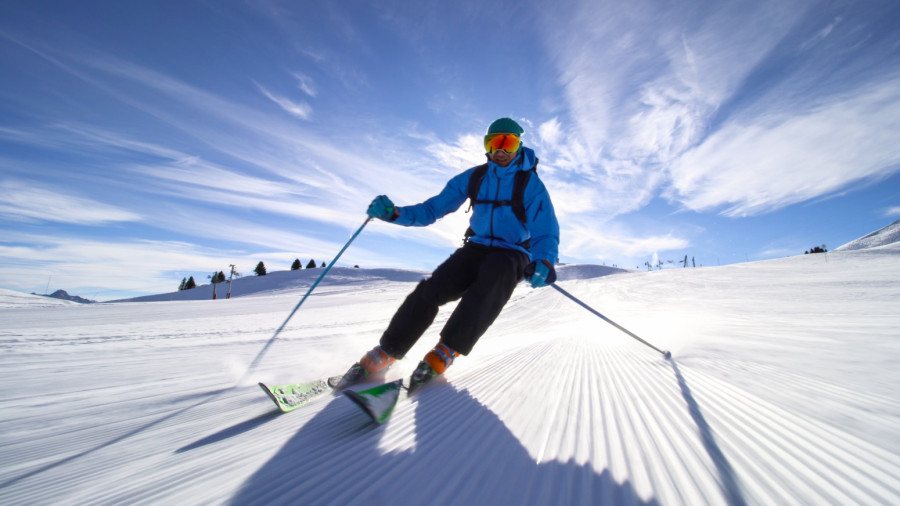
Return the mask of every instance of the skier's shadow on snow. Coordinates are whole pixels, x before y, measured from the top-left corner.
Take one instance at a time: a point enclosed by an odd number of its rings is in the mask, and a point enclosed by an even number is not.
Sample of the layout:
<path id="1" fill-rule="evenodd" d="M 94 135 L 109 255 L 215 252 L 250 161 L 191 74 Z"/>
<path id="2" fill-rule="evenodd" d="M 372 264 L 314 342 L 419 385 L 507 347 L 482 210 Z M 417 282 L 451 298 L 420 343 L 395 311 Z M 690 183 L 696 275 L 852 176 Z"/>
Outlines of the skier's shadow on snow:
<path id="1" fill-rule="evenodd" d="M 409 403 L 402 399 L 391 419 L 384 426 L 377 426 L 347 399 L 335 398 L 307 423 L 267 462 L 248 479 L 232 499 L 232 504 L 368 504 L 657 504 L 655 500 L 641 501 L 630 482 L 616 483 L 608 469 L 598 473 L 588 464 L 554 461 L 537 463 L 518 439 L 495 414 L 469 394 L 445 383 L 426 387 Z M 400 447 L 389 452 L 379 447 L 383 439 L 390 448 Z M 409 442 L 406 447 L 396 442 Z"/>
<path id="2" fill-rule="evenodd" d="M 61 466 L 69 464 L 79 459 L 132 438 L 149 429 L 175 418 L 184 413 L 214 401 L 226 393 L 231 391 L 234 387 L 229 387 L 205 393 L 188 395 L 178 399 L 179 401 L 200 398 L 198 402 L 182 408 L 147 423 L 139 426 L 132 430 L 109 440 L 94 447 L 50 463 L 1 483 L 0 489 L 10 486 L 24 480 L 41 474 Z"/>

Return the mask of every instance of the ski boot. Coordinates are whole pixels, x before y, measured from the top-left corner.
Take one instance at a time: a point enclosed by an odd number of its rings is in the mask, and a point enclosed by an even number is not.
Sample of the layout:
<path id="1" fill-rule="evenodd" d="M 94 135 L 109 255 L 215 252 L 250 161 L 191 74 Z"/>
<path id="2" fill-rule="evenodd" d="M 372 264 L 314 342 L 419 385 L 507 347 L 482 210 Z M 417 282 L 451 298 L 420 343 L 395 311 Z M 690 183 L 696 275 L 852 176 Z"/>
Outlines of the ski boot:
<path id="1" fill-rule="evenodd" d="M 360 361 L 352 365 L 340 380 L 334 388 L 335 391 L 341 391 L 351 386 L 365 381 L 374 375 L 385 372 L 393 363 L 396 359 L 385 352 L 380 346 L 377 346 L 364 355 Z"/>
<path id="2" fill-rule="evenodd" d="M 434 377 L 443 374 L 452 363 L 455 357 L 459 356 L 459 353 L 440 341 L 424 358 L 413 373 L 410 378 L 408 390 L 410 394 Z"/>

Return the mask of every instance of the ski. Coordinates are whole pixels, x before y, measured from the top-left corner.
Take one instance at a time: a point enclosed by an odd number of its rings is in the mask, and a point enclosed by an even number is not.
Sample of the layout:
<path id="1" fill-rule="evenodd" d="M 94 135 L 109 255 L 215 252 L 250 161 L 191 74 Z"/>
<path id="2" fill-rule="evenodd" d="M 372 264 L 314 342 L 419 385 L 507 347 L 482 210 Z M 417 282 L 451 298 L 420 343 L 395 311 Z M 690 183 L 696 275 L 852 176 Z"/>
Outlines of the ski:
<path id="1" fill-rule="evenodd" d="M 257 383 L 282 412 L 286 413 L 308 404 L 314 400 L 329 393 L 333 392 L 340 380 L 342 376 L 335 376 L 329 378 L 305 382 L 272 386 L 271 387 L 261 382 Z"/>
<path id="2" fill-rule="evenodd" d="M 401 390 L 405 387 L 402 380 L 397 380 L 392 382 L 383 384 L 369 389 L 357 391 L 347 390 L 343 391 L 344 395 L 360 408 L 377 424 L 382 424 L 389 418 L 398 402 Z"/>
<path id="3" fill-rule="evenodd" d="M 433 376 L 425 378 L 415 378 L 420 381 L 410 380 L 410 386 L 406 386 L 402 379 L 376 386 L 368 389 L 355 391 L 349 390 L 343 390 L 343 394 L 362 410 L 377 424 L 382 424 L 389 419 L 400 399 L 402 389 L 407 391 L 404 398 L 408 399 L 417 393 L 419 389 L 431 381 Z"/>
<path id="4" fill-rule="evenodd" d="M 377 424 L 382 424 L 390 417 L 399 401 L 402 389 L 407 391 L 406 399 L 433 378 L 433 374 L 423 377 L 418 377 L 415 373 L 410 379 L 410 387 L 405 386 L 402 380 L 385 383 L 362 390 L 357 391 L 345 389 L 356 382 L 341 386 L 341 380 L 348 375 L 337 376 L 306 382 L 269 386 L 262 382 L 257 383 L 260 387 L 275 404 L 281 412 L 286 413 L 309 404 L 318 398 L 330 393 L 341 392 L 357 406 L 361 409 Z M 364 380 L 370 381 L 376 378 L 370 377 Z"/>

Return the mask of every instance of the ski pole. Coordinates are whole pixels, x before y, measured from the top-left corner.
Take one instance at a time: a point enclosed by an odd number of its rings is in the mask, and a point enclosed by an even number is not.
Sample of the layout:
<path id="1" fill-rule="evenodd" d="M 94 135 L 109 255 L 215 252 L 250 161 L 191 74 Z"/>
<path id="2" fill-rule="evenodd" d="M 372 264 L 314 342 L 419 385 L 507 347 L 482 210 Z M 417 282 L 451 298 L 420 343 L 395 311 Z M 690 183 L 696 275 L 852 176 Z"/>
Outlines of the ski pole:
<path id="1" fill-rule="evenodd" d="M 612 325 L 626 334 L 663 355 L 667 360 L 671 358 L 671 352 L 666 350 L 667 351 L 661 350 L 620 325 L 611 320 L 588 305 L 554 283 L 549 286 L 551 286 L 562 294 L 600 318 Z"/>
<path id="2" fill-rule="evenodd" d="M 260 351 L 249 367 L 242 380 L 251 372 L 256 368 L 265 353 L 285 327 L 290 320 L 313 291 L 319 283 L 331 269 L 353 241 L 362 231 L 365 226 L 372 220 L 372 217 L 367 217 L 363 224 L 357 229 L 339 252 L 311 286 L 306 293 L 296 305 L 278 329 Z"/>

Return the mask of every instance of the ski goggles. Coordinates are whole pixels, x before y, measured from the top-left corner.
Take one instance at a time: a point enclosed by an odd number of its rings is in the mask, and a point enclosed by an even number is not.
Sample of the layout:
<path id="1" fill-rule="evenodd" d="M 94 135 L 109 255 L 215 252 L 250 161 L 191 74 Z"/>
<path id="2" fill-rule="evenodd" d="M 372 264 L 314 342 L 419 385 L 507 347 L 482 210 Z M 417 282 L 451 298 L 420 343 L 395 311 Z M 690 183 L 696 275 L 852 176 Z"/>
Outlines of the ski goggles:
<path id="1" fill-rule="evenodd" d="M 499 133 L 497 134 L 490 134 L 485 136 L 484 141 L 485 149 L 487 153 L 492 153 L 497 150 L 502 150 L 511 153 L 515 153 L 520 148 L 520 139 L 517 135 L 509 133 Z"/>

